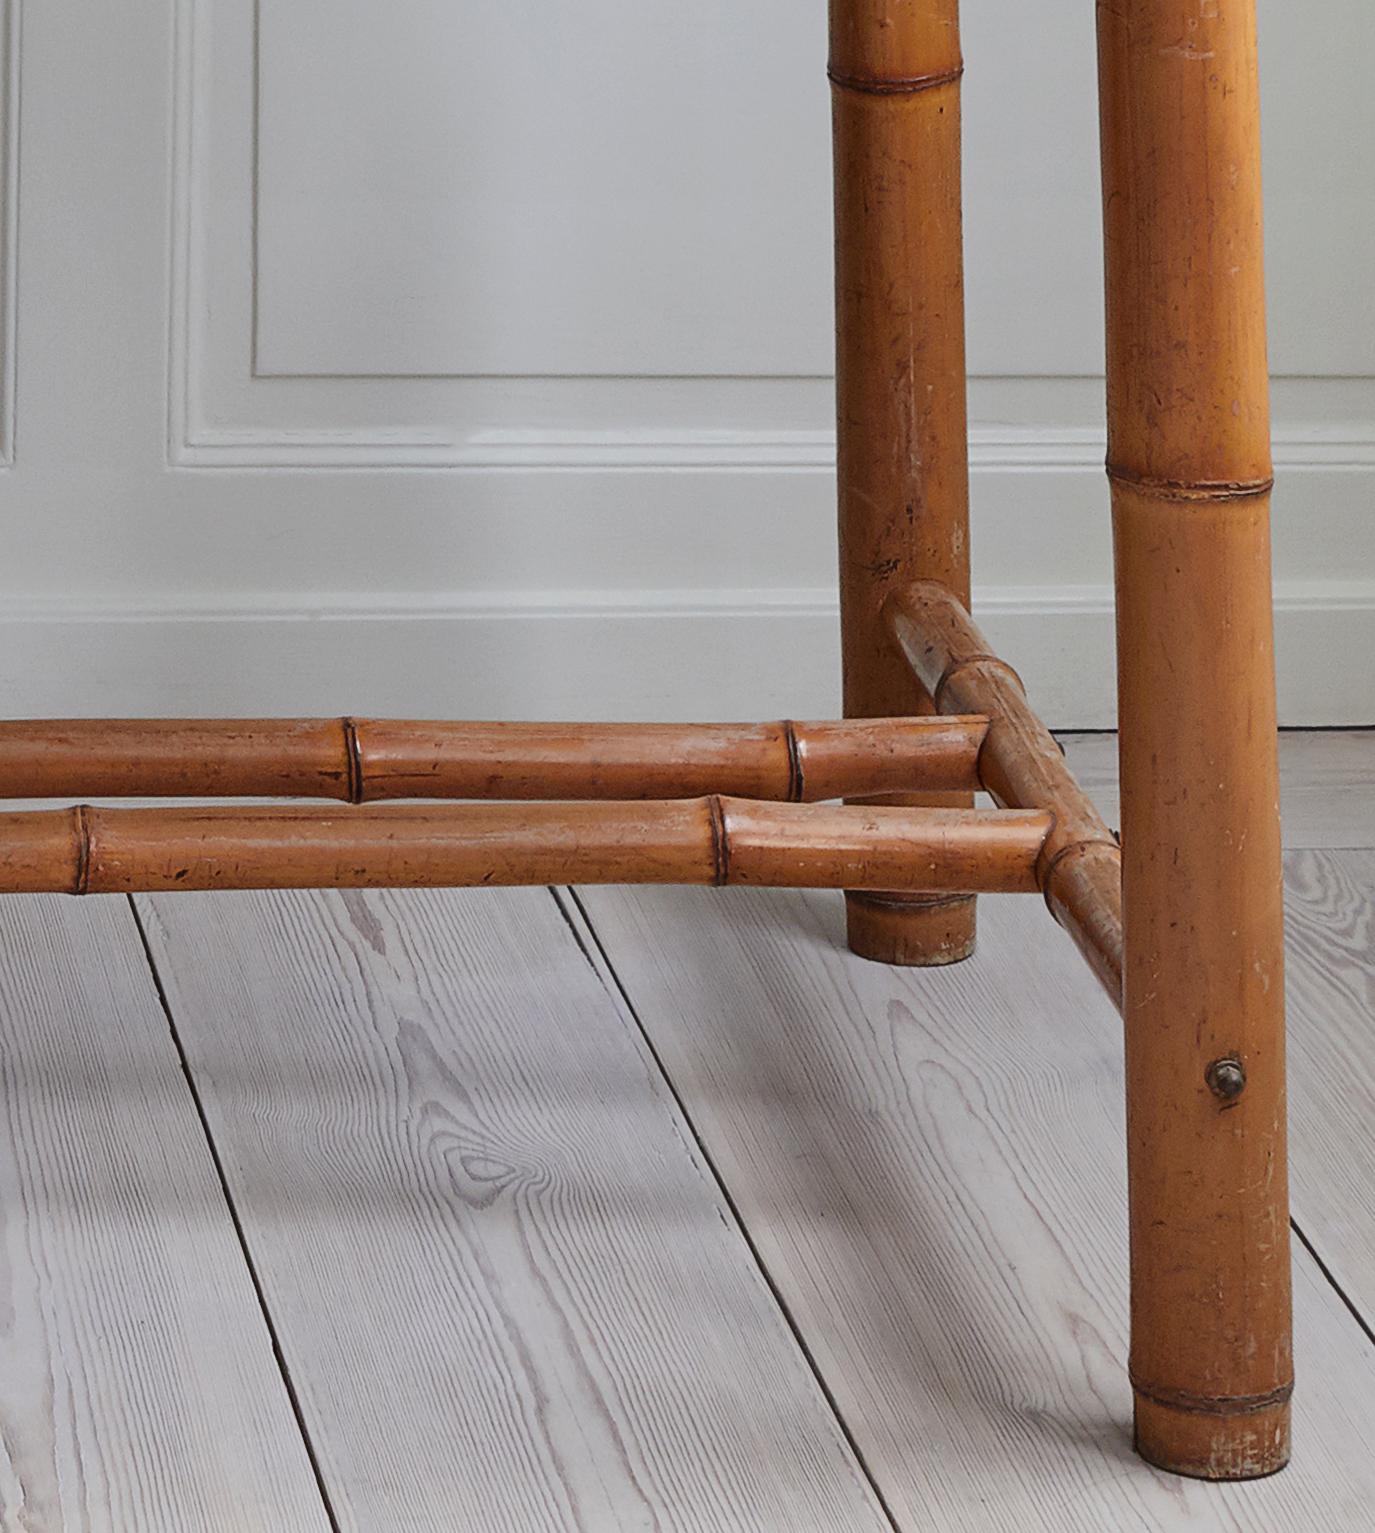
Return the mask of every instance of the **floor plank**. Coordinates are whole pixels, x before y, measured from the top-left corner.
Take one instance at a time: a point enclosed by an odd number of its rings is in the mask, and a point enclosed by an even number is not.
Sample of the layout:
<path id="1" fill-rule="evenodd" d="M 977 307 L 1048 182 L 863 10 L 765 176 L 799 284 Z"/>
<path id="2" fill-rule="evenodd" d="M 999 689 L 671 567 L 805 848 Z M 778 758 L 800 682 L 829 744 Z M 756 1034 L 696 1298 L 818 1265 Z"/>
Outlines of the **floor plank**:
<path id="1" fill-rule="evenodd" d="M 140 904 L 341 1526 L 359 1530 L 694 1530 L 878 1530 L 889 1526 L 630 1018 L 603 986 L 547 890 L 172 896 Z"/>
<path id="2" fill-rule="evenodd" d="M 1286 859 L 1291 1130 L 1294 1165 L 1293 1199 L 1304 1230 L 1344 1290 L 1371 1323 L 1375 1323 L 1375 1132 L 1375 860 L 1375 852 L 1311 850 L 1289 854 Z"/>
<path id="3" fill-rule="evenodd" d="M 1280 738 L 1280 756 L 1284 845 L 1295 848 L 1375 846 L 1375 730 L 1282 731 Z M 1118 824 L 1119 801 L 1115 734 L 1080 735 L 1065 734 L 1062 739 L 1069 762 L 1111 825 Z"/>
<path id="4" fill-rule="evenodd" d="M 1272 1533 L 1278 1528 L 1368 1529 L 1375 1488 L 1367 1425 L 1375 1408 L 1375 1351 L 1306 1255 L 1297 1264 L 1299 1368 L 1295 1466 L 1268 1482 L 1218 1488 L 1163 1476 L 1134 1459 L 1127 1444 L 1125 1215 L 1120 1026 L 1078 956 L 1034 901 L 1004 897 L 981 901 L 982 957 L 947 971 L 905 972 L 865 963 L 843 951 L 842 906 L 834 896 L 743 891 L 593 889 L 583 894 L 592 922 L 902 1528 L 1012 1532 L 1197 1528 Z"/>
<path id="5" fill-rule="evenodd" d="M 35 898 L 6 901 L 0 940 L 0 1527 L 20 1533 L 186 1533 L 270 1528 L 285 1533 L 324 1533 L 327 1519 L 214 1168 L 126 900 Z"/>

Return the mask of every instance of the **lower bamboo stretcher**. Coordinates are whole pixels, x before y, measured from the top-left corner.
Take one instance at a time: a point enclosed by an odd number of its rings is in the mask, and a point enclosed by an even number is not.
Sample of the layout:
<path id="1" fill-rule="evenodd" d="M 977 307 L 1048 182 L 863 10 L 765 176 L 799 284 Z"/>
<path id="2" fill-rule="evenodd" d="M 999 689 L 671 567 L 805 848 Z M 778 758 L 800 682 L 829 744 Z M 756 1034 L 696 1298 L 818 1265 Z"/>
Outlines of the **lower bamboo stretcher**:
<path id="1" fill-rule="evenodd" d="M 1072 780 L 1052 739 L 1029 709 L 1014 674 L 992 656 L 958 600 L 940 584 L 920 583 L 894 595 L 886 614 L 896 645 L 938 707 L 968 710 L 951 716 L 756 725 L 621 725 L 466 723 L 360 720 L 100 720 L 0 722 L 0 798 L 68 796 L 326 796 L 351 801 L 340 811 L 299 807 L 137 809 L 77 808 L 0 815 L 0 892 L 125 892 L 172 889 L 506 885 L 572 882 L 731 883 L 930 895 L 1042 890 L 1116 999 L 1122 982 L 1119 859 L 1114 839 Z M 992 791 L 1002 812 L 801 803 L 810 800 L 980 789 Z M 404 798 L 562 799 L 558 802 L 360 806 L 364 799 Z"/>
<path id="2" fill-rule="evenodd" d="M 712 796 L 694 800 L 645 803 L 398 805 L 333 809 L 287 806 L 118 809 L 90 807 L 0 814 L 0 892 L 122 893 L 179 889 L 484 886 L 624 882 L 934 891 L 1031 891 L 1037 887 L 1037 862 L 1053 821 L 1048 813 L 786 805 Z"/>
<path id="3" fill-rule="evenodd" d="M 97 720 L 0 722 L 0 798 L 77 796 L 320 796 L 348 800 L 350 808 L 73 809 L 0 815 L 0 892 L 126 892 L 169 889 L 505 885 L 580 882 L 735 883 L 935 896 L 1040 889 L 1116 1000 L 1122 988 L 1120 858 L 1114 838 L 1072 779 L 1054 742 L 1029 708 L 1015 674 L 992 655 L 958 599 L 944 586 L 926 581 L 894 593 L 885 613 L 896 646 L 938 708 L 962 711 L 929 717 L 754 725 L 600 725 L 361 720 Z M 924 792 L 959 793 L 984 787 L 1004 812 L 806 804 L 800 801 Z M 560 801 L 358 807 L 365 799 L 440 798 Z"/>

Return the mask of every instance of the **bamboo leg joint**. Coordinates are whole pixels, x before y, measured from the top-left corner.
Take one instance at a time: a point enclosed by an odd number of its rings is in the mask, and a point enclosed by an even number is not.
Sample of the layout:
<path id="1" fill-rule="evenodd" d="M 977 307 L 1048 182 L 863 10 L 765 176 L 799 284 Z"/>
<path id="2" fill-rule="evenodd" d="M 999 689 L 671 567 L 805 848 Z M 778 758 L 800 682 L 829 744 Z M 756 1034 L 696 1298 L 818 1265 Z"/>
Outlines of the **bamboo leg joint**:
<path id="1" fill-rule="evenodd" d="M 1197 1394 L 1186 1390 L 1145 1384 L 1133 1374 L 1130 1380 L 1135 1393 L 1172 1410 L 1205 1415 L 1231 1416 L 1258 1413 L 1289 1402 L 1293 1392 L 1293 1378 L 1275 1389 L 1261 1394 L 1237 1396 L 1213 1396 Z"/>
<path id="2" fill-rule="evenodd" d="M 938 711 L 943 711 L 943 700 L 947 689 L 959 674 L 967 668 L 976 667 L 986 670 L 995 670 L 1005 677 L 1025 696 L 1025 685 L 1017 671 L 1008 663 L 996 655 L 989 653 L 975 653 L 955 658 L 941 675 L 933 690 L 933 697 Z"/>
<path id="3" fill-rule="evenodd" d="M 74 870 L 72 884 L 72 894 L 83 895 L 89 892 L 91 878 L 92 856 L 92 818 L 89 806 L 81 805 L 74 807 L 71 812 L 73 829 L 74 856 Z"/>
<path id="4" fill-rule="evenodd" d="M 343 750 L 346 769 L 346 785 L 347 801 L 358 806 L 364 801 L 366 787 L 360 739 L 356 721 L 351 717 L 344 717 L 341 721 L 343 740 Z"/>
<path id="5" fill-rule="evenodd" d="M 1145 498 L 1174 503 L 1224 503 L 1234 501 L 1248 501 L 1267 496 L 1273 489 L 1274 481 L 1272 475 L 1250 479 L 1226 481 L 1192 480 L 1186 481 L 1161 478 L 1139 473 L 1110 463 L 1107 470 L 1109 481 Z"/>
<path id="6" fill-rule="evenodd" d="M 955 594 L 941 582 L 923 581 L 891 593 L 884 606 L 891 640 L 941 706 L 967 706 L 974 700 L 991 721 L 978 757 L 981 785 L 1004 807 L 1040 808 L 1055 816 L 1037 865 L 1038 882 L 1052 916 L 1070 933 L 1115 1004 L 1121 1006 L 1123 939 L 1120 850 L 1115 837 L 1072 776 L 1057 742 L 1030 708 L 1020 676 L 994 653 Z"/>
<path id="7" fill-rule="evenodd" d="M 724 887 L 730 882 L 730 844 L 723 801 L 719 795 L 711 795 L 707 801 L 711 840 L 711 849 L 714 868 L 714 883 L 716 887 Z"/>
<path id="8" fill-rule="evenodd" d="M 833 67 L 828 70 L 828 77 L 834 88 L 865 94 L 887 96 L 913 94 L 958 83 L 963 76 L 963 63 L 951 68 L 920 75 L 901 77 L 887 77 L 849 72 Z"/>
<path id="9" fill-rule="evenodd" d="M 803 803 L 805 796 L 805 773 L 802 750 L 796 725 L 791 719 L 783 721 L 782 725 L 788 764 L 788 798 L 790 802 Z"/>

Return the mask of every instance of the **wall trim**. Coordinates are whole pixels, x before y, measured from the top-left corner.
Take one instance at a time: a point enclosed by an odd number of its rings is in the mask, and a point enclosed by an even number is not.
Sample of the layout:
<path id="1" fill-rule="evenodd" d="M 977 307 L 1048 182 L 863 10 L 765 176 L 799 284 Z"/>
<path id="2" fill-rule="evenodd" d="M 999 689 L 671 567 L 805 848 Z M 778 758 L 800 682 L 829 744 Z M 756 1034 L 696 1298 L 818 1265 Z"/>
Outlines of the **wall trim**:
<path id="1" fill-rule="evenodd" d="M 448 593 L 434 595 L 335 593 L 314 600 L 255 592 L 228 598 L 10 598 L 0 613 L 5 639 L 0 671 L 8 715 L 381 713 L 446 716 L 715 717 L 825 716 L 835 712 L 837 692 L 836 600 L 829 590 L 724 590 Z M 1113 606 L 1109 587 L 992 587 L 976 593 L 976 613 L 992 639 L 1023 675 L 1038 707 L 1056 728 L 1105 728 L 1113 723 Z M 1367 666 L 1331 667 L 1329 655 L 1375 649 L 1375 582 L 1295 582 L 1276 587 L 1281 719 L 1289 726 L 1375 723 L 1375 679 Z"/>
<path id="2" fill-rule="evenodd" d="M 574 433 L 500 432 L 458 443 L 436 432 L 212 428 L 188 425 L 170 455 L 174 467 L 261 470 L 284 469 L 330 469 L 560 470 L 834 471 L 835 434 L 825 431 L 716 431 L 648 432 L 605 430 Z M 1029 428 L 974 427 L 970 433 L 970 461 L 973 472 L 1104 471 L 1105 439 L 1102 430 L 1058 425 Z M 1336 427 L 1277 424 L 1272 441 L 1276 471 L 1375 471 L 1375 424 L 1353 423 Z"/>

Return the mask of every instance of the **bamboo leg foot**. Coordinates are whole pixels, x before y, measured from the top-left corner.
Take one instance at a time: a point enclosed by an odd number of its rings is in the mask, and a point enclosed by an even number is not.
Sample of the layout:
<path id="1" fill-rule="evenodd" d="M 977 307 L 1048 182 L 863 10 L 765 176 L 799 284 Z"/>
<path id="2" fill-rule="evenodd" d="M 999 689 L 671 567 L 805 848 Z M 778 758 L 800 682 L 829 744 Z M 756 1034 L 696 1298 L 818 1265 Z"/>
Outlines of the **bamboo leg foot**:
<path id="1" fill-rule="evenodd" d="M 976 936 L 976 900 L 972 896 L 914 899 L 851 892 L 846 895 L 848 945 L 856 955 L 872 961 L 896 966 L 931 967 L 957 963 L 973 955 Z"/>
<path id="2" fill-rule="evenodd" d="M 1290 1402 L 1286 1399 L 1248 1408 L 1245 1402 L 1235 1402 L 1239 1408 L 1224 1412 L 1172 1406 L 1136 1391 L 1134 1441 L 1136 1451 L 1151 1464 L 1176 1474 L 1211 1480 L 1245 1480 L 1265 1477 L 1284 1468 L 1290 1458 Z"/>

